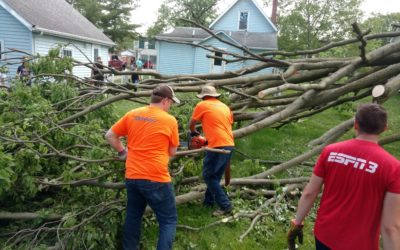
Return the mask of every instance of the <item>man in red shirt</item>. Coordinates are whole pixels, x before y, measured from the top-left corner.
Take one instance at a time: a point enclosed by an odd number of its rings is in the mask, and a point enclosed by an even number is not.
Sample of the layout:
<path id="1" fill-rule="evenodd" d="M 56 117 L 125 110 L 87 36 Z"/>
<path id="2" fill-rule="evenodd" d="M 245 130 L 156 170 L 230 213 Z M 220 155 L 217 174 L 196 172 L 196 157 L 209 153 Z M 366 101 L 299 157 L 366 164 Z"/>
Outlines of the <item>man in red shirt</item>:
<path id="1" fill-rule="evenodd" d="M 378 145 L 379 134 L 387 128 L 387 115 L 384 109 L 376 104 L 364 104 L 358 108 L 355 118 L 354 126 L 357 138 L 329 145 L 323 150 L 316 164 L 311 178 L 300 199 L 295 219 L 291 220 L 291 226 L 288 236 L 289 250 L 295 249 L 295 238 L 299 237 L 301 243 L 302 235 L 303 220 L 310 210 L 323 184 L 324 188 L 315 224 L 314 230 L 316 249 L 327 249 L 352 250 L 356 249 L 379 250 L 379 232 L 382 236 L 384 249 L 400 249 L 400 162 Z"/>
<path id="2" fill-rule="evenodd" d="M 202 175 L 207 186 L 207 189 L 205 194 L 204 205 L 209 206 L 213 206 L 215 202 L 220 208 L 213 213 L 214 216 L 224 215 L 230 213 L 232 209 L 232 205 L 224 191 L 220 185 L 220 181 L 231 158 L 234 147 L 234 142 L 232 130 L 233 119 L 233 115 L 229 107 L 221 101 L 217 99 L 220 95 L 213 86 L 208 85 L 203 87 L 201 93 L 196 96 L 203 100 L 197 104 L 193 112 L 189 125 L 190 130 L 192 134 L 200 134 L 195 127 L 196 123 L 201 123 L 206 138 L 208 142 L 208 147 L 213 148 L 229 150 L 230 154 L 226 154 L 207 151 L 203 163 L 203 171 Z"/>

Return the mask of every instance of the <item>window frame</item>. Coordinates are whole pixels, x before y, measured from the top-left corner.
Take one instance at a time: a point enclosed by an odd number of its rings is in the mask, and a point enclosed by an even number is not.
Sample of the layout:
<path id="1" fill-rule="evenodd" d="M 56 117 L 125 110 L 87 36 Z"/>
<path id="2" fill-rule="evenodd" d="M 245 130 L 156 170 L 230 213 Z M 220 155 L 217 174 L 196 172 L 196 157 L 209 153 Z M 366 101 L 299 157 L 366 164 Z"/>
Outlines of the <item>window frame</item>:
<path id="1" fill-rule="evenodd" d="M 210 71 L 211 72 L 213 71 L 214 67 L 221 67 L 221 72 L 225 71 L 226 63 L 223 59 L 222 61 L 221 59 L 222 63 L 221 65 L 215 65 L 215 60 L 217 59 L 213 58 L 208 58 L 210 59 L 209 63 Z M 218 48 L 219 50 L 226 51 L 227 48 Z M 223 55 L 226 55 L 222 53 L 222 57 L 224 58 L 225 56 Z M 213 55 L 215 56 L 216 54 L 214 51 Z"/>
<path id="2" fill-rule="evenodd" d="M 249 26 L 250 12 L 249 10 L 240 10 L 238 14 L 238 26 L 237 26 L 239 31 L 244 31 L 248 30 Z M 242 29 L 240 28 L 241 20 L 241 13 L 247 13 L 246 28 Z"/>
<path id="3" fill-rule="evenodd" d="M 65 57 L 69 57 L 73 58 L 74 55 L 73 50 L 72 48 L 63 47 L 61 51 L 62 56 L 61 54 L 61 56 L 64 58 Z M 65 55 L 65 52 L 70 52 L 71 56 L 67 55 Z"/>
<path id="4" fill-rule="evenodd" d="M 0 59 L 5 59 L 5 54 L 3 54 L 1 53 L 5 51 L 4 44 L 4 40 L 0 39 Z"/>
<path id="5" fill-rule="evenodd" d="M 212 66 L 219 66 L 223 67 L 224 61 L 221 59 L 213 58 L 213 62 Z M 221 52 L 215 51 L 214 54 L 214 56 L 223 58 L 223 55 L 225 55 Z M 219 64 L 216 64 L 216 62 L 219 62 Z M 217 53 L 219 54 L 221 55 L 217 55 Z"/>
<path id="6" fill-rule="evenodd" d="M 99 55 L 101 58 L 101 48 L 96 46 L 97 47 L 93 47 L 92 50 L 92 60 L 93 62 L 96 61 L 96 60 Z M 95 54 L 95 50 L 99 51 L 97 52 L 97 56 Z"/>

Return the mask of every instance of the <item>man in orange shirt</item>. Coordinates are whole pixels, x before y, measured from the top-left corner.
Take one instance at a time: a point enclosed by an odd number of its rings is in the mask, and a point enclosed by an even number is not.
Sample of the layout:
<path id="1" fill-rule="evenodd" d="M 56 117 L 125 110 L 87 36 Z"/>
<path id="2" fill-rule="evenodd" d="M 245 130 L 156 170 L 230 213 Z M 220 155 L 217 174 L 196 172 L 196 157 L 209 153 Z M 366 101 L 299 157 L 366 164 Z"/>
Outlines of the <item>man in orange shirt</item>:
<path id="1" fill-rule="evenodd" d="M 111 128 L 106 135 L 107 141 L 118 153 L 120 159 L 126 159 L 125 181 L 127 192 L 126 218 L 124 227 L 123 244 L 123 249 L 138 249 L 141 230 L 141 222 L 147 204 L 150 206 L 156 215 L 159 226 L 159 234 L 157 246 L 158 250 L 172 249 L 172 245 L 175 237 L 177 218 L 175 202 L 175 196 L 168 169 L 169 157 L 175 155 L 179 143 L 178 126 L 176 119 L 167 112 L 173 102 L 180 103 L 170 86 L 160 85 L 153 90 L 150 105 L 132 110 L 127 113 L 117 122 Z M 126 150 L 120 140 L 121 137 L 127 137 L 127 148 Z"/>
<path id="2" fill-rule="evenodd" d="M 192 135 L 196 135 L 200 134 L 196 129 L 196 123 L 201 123 L 206 138 L 208 142 L 208 147 L 213 148 L 229 150 L 231 154 L 225 154 L 207 151 L 203 163 L 203 171 L 202 175 L 207 186 L 207 189 L 205 194 L 204 205 L 209 206 L 213 206 L 215 202 L 220 208 L 213 213 L 214 216 L 224 215 L 230 213 L 232 209 L 232 205 L 224 191 L 220 185 L 220 181 L 231 158 L 234 147 L 234 142 L 232 130 L 233 118 L 233 114 L 227 105 L 217 99 L 220 95 L 213 86 L 206 85 L 202 89 L 201 93 L 196 96 L 203 100 L 196 105 L 189 123 L 189 127 Z"/>

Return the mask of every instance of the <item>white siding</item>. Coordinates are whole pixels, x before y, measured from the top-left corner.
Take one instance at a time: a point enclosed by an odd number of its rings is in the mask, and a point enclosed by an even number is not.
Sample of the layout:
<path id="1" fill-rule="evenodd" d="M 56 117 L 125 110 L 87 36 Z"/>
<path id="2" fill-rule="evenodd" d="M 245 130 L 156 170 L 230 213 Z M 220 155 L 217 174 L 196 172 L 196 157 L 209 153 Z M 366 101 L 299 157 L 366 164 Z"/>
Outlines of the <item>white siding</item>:
<path id="1" fill-rule="evenodd" d="M 108 48 L 104 46 L 100 45 L 95 45 L 87 42 L 75 41 L 74 40 L 57 37 L 46 35 L 34 34 L 34 48 L 35 53 L 42 55 L 46 55 L 50 49 L 55 47 L 59 45 L 59 44 L 66 45 L 69 50 L 72 50 L 72 54 L 74 59 L 84 63 L 89 62 L 89 60 L 93 60 L 93 47 L 100 48 L 100 55 L 102 58 L 104 64 L 107 65 L 108 61 Z M 73 74 L 80 77 L 89 77 L 91 71 L 89 68 L 82 66 L 78 66 L 73 68 Z"/>

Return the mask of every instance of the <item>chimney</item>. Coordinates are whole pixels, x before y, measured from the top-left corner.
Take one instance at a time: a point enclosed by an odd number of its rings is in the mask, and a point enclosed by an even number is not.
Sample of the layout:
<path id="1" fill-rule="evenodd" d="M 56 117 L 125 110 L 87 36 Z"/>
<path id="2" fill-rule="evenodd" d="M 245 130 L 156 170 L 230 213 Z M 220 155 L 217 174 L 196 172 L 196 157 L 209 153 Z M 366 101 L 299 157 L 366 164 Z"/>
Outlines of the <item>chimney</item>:
<path id="1" fill-rule="evenodd" d="M 272 7 L 271 21 L 276 25 L 277 14 L 278 0 L 273 0 Z"/>

